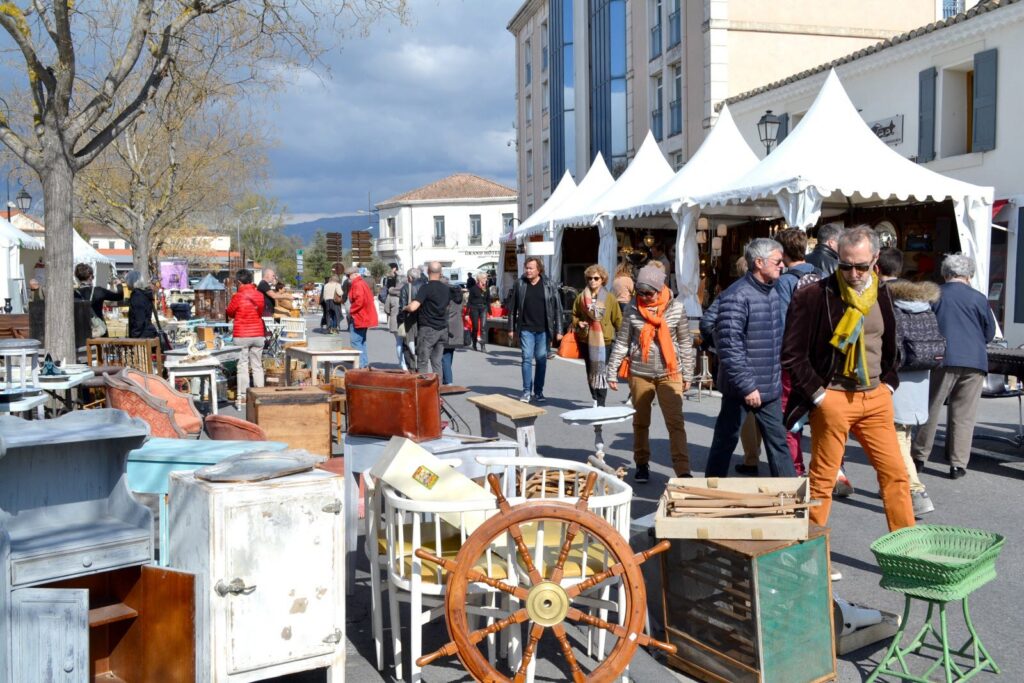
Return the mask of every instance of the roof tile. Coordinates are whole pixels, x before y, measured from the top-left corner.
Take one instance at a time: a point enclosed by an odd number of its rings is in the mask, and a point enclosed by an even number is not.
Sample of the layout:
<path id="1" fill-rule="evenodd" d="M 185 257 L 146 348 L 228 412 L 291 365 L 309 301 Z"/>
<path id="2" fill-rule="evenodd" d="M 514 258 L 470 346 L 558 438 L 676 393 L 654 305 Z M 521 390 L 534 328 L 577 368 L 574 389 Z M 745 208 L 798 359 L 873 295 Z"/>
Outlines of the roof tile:
<path id="1" fill-rule="evenodd" d="M 473 174 L 463 173 L 457 173 L 429 184 L 390 198 L 377 204 L 378 207 L 415 201 L 450 199 L 516 198 L 517 194 L 516 190 Z"/>

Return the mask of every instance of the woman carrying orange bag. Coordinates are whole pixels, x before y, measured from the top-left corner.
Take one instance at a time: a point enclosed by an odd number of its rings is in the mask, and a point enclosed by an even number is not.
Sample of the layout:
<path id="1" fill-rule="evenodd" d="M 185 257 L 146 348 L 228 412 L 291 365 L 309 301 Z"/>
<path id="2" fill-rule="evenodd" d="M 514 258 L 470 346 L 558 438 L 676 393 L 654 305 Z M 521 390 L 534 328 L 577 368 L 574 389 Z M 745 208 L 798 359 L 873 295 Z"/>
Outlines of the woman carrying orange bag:
<path id="1" fill-rule="evenodd" d="M 622 321 L 621 308 L 616 298 L 606 287 L 609 275 L 603 267 L 595 264 L 585 270 L 587 286 L 577 297 L 573 306 L 572 326 L 579 349 L 579 355 L 584 361 L 587 373 L 587 380 L 595 406 L 604 406 L 607 394 L 607 364 L 612 344 Z"/>

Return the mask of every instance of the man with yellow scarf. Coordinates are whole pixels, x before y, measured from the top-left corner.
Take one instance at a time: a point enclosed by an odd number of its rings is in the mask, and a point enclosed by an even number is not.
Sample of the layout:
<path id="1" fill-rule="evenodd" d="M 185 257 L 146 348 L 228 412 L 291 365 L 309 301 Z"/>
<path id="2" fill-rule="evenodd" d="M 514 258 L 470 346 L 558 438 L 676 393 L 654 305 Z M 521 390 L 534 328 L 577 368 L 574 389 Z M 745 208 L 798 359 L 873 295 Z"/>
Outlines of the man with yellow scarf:
<path id="1" fill-rule="evenodd" d="M 901 457 L 895 429 L 892 394 L 898 386 L 896 328 L 892 301 L 887 288 L 879 288 L 875 267 L 880 248 L 878 236 L 869 226 L 861 225 L 842 232 L 838 242 L 839 264 L 835 274 L 795 292 L 788 314 L 782 352 L 782 365 L 792 379 L 793 393 L 785 414 L 787 428 L 802 423 L 808 412 L 811 429 L 811 460 L 809 469 L 811 496 L 822 503 L 810 511 L 810 522 L 825 526 L 828 521 L 836 476 L 844 454 L 849 431 L 854 433 L 875 469 L 890 531 L 914 525 L 908 474 Z"/>

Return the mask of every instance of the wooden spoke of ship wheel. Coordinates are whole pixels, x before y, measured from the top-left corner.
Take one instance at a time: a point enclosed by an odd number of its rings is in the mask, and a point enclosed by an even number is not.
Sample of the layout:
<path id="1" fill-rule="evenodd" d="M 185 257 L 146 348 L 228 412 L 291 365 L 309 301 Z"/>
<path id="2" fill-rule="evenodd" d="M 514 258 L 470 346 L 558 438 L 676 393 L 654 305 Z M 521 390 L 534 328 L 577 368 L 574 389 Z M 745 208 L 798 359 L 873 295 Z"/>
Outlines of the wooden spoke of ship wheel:
<path id="1" fill-rule="evenodd" d="M 588 510 L 587 501 L 594 483 L 590 477 L 578 503 L 533 500 L 512 507 L 501 494 L 496 477 L 488 477 L 502 514 L 491 516 L 467 538 L 454 561 L 435 557 L 421 549 L 416 552 L 420 558 L 442 565 L 448 573 L 445 598 L 445 614 L 451 642 L 435 652 L 416 660 L 422 667 L 441 657 L 456 654 L 475 680 L 499 683 L 523 682 L 545 630 L 551 629 L 575 683 L 609 683 L 621 676 L 639 645 L 651 645 L 669 652 L 676 651 L 673 645 L 659 642 L 643 634 L 646 604 L 646 591 L 640 566 L 643 561 L 669 547 L 667 541 L 644 553 L 634 553 L 622 535 L 606 521 Z M 545 579 L 533 562 L 521 530 L 523 523 L 539 527 L 546 522 L 562 524 L 575 537 L 582 533 L 590 535 L 607 553 L 611 565 L 577 586 L 562 587 L 562 571 L 573 544 L 569 538 L 560 548 L 558 563 L 552 566 L 550 578 Z M 483 629 L 470 630 L 467 601 L 470 585 L 482 583 L 514 596 L 526 606 Z M 528 621 L 529 633 L 521 662 L 511 678 L 493 667 L 478 645 L 486 636 Z M 495 541 L 508 536 L 513 538 L 518 556 L 528 570 L 530 583 L 528 587 L 512 586 L 486 576 L 480 571 L 480 560 L 494 545 Z M 617 636 L 612 651 L 587 674 L 576 657 L 565 628 L 566 620 L 604 629 Z M 622 626 L 593 617 L 572 605 L 573 600 L 583 592 L 612 577 L 620 577 L 625 609 L 620 615 Z M 586 557 L 580 559 L 581 566 L 587 566 Z"/>

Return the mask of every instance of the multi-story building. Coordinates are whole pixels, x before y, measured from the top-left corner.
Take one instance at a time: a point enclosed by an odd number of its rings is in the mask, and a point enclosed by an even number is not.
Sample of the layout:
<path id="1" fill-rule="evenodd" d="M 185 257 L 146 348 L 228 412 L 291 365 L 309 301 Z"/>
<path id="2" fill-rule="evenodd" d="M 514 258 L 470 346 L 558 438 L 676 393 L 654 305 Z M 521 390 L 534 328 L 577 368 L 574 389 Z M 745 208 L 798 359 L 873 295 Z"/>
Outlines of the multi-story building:
<path id="1" fill-rule="evenodd" d="M 517 170 L 520 214 L 525 218 L 542 205 L 566 169 L 579 181 L 599 151 L 617 178 L 651 130 L 669 161 L 678 168 L 696 151 L 716 117 L 716 106 L 726 98 L 875 44 L 907 30 L 923 26 L 964 5 L 953 0 L 909 0 L 899 3 L 876 0 L 792 0 L 783 3 L 743 0 L 526 0 L 507 26 L 516 39 Z"/>
<path id="2" fill-rule="evenodd" d="M 515 190 L 472 174 L 458 173 L 376 204 L 379 214 L 379 229 L 376 250 L 379 257 L 386 262 L 397 262 L 402 270 L 432 261 L 440 261 L 451 278 L 461 279 L 468 273 L 483 269 L 496 269 L 502 233 L 512 230 L 517 213 Z"/>

